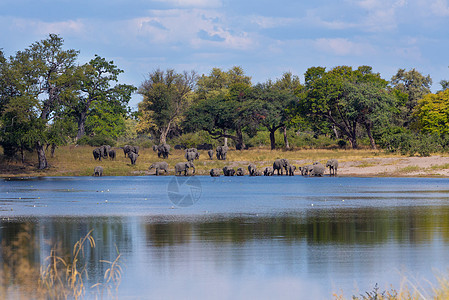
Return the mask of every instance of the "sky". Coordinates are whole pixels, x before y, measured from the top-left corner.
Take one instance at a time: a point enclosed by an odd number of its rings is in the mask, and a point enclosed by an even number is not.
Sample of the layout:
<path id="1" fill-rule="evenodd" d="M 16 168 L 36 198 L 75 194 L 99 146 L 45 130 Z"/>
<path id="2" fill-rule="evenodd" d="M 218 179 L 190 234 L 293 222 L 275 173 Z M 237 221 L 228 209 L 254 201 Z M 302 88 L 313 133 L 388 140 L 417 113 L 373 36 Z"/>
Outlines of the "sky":
<path id="1" fill-rule="evenodd" d="M 414 68 L 425 75 L 430 75 L 433 81 L 432 91 L 437 92 L 441 88 L 439 81 L 449 78 L 449 0 L 316 0 L 312 1 L 288 0 L 69 0 L 0 0 L 0 46 L 7 55 L 14 55 L 16 51 L 25 49 L 34 42 L 47 38 L 50 33 L 59 34 L 64 40 L 64 48 L 80 50 L 78 62 L 82 64 L 88 62 L 96 54 L 114 62 L 124 72 L 120 77 L 120 82 L 138 86 L 156 69 L 173 69 L 178 72 L 194 70 L 200 74 L 209 74 L 213 67 L 227 70 L 235 66 L 241 66 L 254 84 L 281 77 L 284 72 L 291 72 L 303 79 L 303 74 L 309 67 L 320 66 L 330 69 L 335 66 L 346 65 L 356 68 L 361 65 L 369 65 L 385 79 L 389 80 L 400 68 L 408 70 Z M 134 108 L 142 98 L 135 94 L 130 104 Z"/>

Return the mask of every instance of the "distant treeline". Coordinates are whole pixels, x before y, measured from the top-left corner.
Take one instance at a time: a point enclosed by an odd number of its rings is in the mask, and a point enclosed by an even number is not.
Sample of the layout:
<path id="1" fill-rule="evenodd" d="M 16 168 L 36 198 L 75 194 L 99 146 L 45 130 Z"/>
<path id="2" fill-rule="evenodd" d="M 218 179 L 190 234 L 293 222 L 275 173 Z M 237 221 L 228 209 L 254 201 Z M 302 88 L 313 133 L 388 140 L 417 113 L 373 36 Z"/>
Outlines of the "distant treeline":
<path id="1" fill-rule="evenodd" d="M 338 66 L 328 70 L 323 67 L 311 67 L 304 73 L 304 82 L 300 82 L 299 77 L 289 72 L 284 73 L 281 78 L 254 84 L 241 67 L 234 67 L 226 71 L 214 67 L 209 74 L 198 75 L 195 71 L 152 70 L 138 88 L 128 84 L 120 84 L 118 77 L 123 71 L 111 62 L 97 55 L 88 63 L 81 65 L 77 62 L 79 51 L 63 49 L 63 38 L 50 33 L 49 38 L 37 42 L 7 58 L 0 48 L 0 142 L 5 156 L 13 157 L 19 154 L 24 160 L 24 151 L 37 151 L 40 169 L 47 168 L 46 149 L 50 147 L 52 154 L 57 146 L 69 143 L 96 145 L 134 142 L 147 146 L 169 142 L 191 146 L 203 143 L 221 144 L 227 142 L 238 149 L 254 146 L 285 147 L 348 147 L 357 148 L 361 145 L 414 155 L 428 155 L 432 152 L 448 150 L 449 146 L 449 81 L 441 80 L 441 91 L 435 94 L 430 91 L 432 80 L 415 69 L 407 70 L 401 69 L 389 80 L 384 79 L 369 66 L 361 66 L 356 69 L 348 66 Z M 143 96 L 136 112 L 132 112 L 128 104 L 134 91 Z"/>

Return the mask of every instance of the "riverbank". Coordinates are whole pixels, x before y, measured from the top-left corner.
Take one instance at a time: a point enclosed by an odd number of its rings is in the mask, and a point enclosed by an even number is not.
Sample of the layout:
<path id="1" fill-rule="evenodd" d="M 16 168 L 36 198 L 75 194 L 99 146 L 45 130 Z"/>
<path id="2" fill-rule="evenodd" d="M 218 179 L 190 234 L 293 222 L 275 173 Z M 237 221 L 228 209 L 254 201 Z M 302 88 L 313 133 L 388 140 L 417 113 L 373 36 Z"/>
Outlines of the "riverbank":
<path id="1" fill-rule="evenodd" d="M 227 165 L 236 168 L 241 167 L 246 171 L 249 163 L 255 163 L 259 169 L 271 166 L 274 160 L 280 158 L 285 158 L 298 167 L 318 161 L 325 164 L 328 159 L 335 158 L 339 160 L 338 176 L 389 176 L 396 177 L 400 176 L 449 177 L 449 155 L 435 155 L 428 157 L 411 157 L 394 154 L 387 154 L 382 151 L 364 150 L 296 150 L 290 151 L 262 149 L 251 149 L 243 151 L 229 151 L 227 161 L 210 160 L 206 151 L 200 151 L 200 159 L 195 161 L 196 175 L 208 175 L 211 168 L 222 168 Z M 50 168 L 43 170 L 37 170 L 37 159 L 35 153 L 27 153 L 25 163 L 15 160 L 7 160 L 3 158 L 0 165 L 0 177 L 49 176 L 91 176 L 95 166 L 103 166 L 105 176 L 133 176 L 154 174 L 154 170 L 150 171 L 148 169 L 151 163 L 162 160 L 150 149 L 141 149 L 136 165 L 131 165 L 130 160 L 124 157 L 123 151 L 116 147 L 117 155 L 116 160 L 104 159 L 100 162 L 94 160 L 92 153 L 93 147 L 83 146 L 66 146 L 57 149 L 53 158 L 48 157 Z M 174 173 L 174 165 L 179 162 L 185 161 L 183 150 L 172 150 L 168 162 L 170 169 L 169 175 Z"/>

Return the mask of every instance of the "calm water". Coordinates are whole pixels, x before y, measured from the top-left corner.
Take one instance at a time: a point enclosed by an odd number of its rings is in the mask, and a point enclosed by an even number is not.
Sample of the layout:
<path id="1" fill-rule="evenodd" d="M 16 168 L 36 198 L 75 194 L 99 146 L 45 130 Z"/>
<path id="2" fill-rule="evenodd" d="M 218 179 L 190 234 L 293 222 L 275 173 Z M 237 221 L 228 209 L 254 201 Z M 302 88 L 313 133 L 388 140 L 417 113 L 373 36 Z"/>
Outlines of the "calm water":
<path id="1" fill-rule="evenodd" d="M 95 249 L 87 253 L 89 281 L 93 284 L 100 280 L 107 266 L 99 260 L 113 260 L 118 250 L 122 255 L 123 275 L 118 293 L 119 299 L 177 299 L 181 298 L 246 299 L 252 298 L 321 299 L 332 299 L 332 292 L 343 292 L 348 297 L 372 290 L 376 282 L 383 291 L 393 285 L 398 288 L 405 279 L 427 291 L 439 273 L 449 274 L 449 180 L 416 178 L 339 178 L 269 177 L 197 177 L 180 178 L 169 176 L 147 177 L 63 177 L 0 181 L 0 240 L 9 245 L 26 224 L 31 227 L 32 237 L 38 245 L 29 259 L 42 262 L 49 254 L 51 242 L 60 241 L 65 249 L 71 249 L 74 243 L 92 229 L 97 244 Z"/>

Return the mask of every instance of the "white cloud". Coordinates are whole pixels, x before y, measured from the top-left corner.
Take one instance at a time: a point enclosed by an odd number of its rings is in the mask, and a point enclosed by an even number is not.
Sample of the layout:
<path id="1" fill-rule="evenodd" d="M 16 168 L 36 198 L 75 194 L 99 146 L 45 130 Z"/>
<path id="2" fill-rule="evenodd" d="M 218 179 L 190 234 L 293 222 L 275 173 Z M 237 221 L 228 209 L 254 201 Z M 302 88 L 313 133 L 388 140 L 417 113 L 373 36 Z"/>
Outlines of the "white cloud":
<path id="1" fill-rule="evenodd" d="M 38 35 L 46 35 L 50 33 L 54 33 L 63 35 L 66 34 L 82 34 L 86 30 L 84 22 L 81 20 L 70 20 L 59 22 L 46 22 L 39 20 L 34 19 L 12 18 L 7 18 L 8 26 L 20 32 L 29 33 L 31 32 Z M 7 23 L 3 21 L 2 23 Z"/>
<path id="2" fill-rule="evenodd" d="M 221 0 L 155 0 L 159 2 L 167 3 L 176 7 L 187 7 L 206 8 L 214 8 L 223 6 Z"/>
<path id="3" fill-rule="evenodd" d="M 448 1 L 446 0 L 436 0 L 431 4 L 431 8 L 433 13 L 438 16 L 445 17 L 449 16 L 449 8 Z"/>
<path id="4" fill-rule="evenodd" d="M 368 44 L 364 43 L 360 43 L 354 42 L 344 38 L 319 38 L 314 43 L 315 48 L 320 51 L 329 53 L 333 55 L 344 56 L 352 55 L 359 56 L 374 52 L 374 49 Z"/>
<path id="5" fill-rule="evenodd" d="M 273 28 L 286 26 L 294 24 L 298 22 L 298 19 L 291 18 L 275 17 L 257 16 L 254 16 L 250 17 L 251 22 L 255 24 L 259 27 L 263 29 Z"/>

